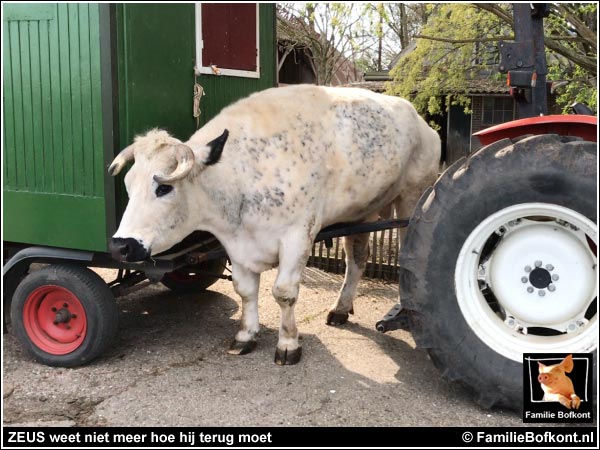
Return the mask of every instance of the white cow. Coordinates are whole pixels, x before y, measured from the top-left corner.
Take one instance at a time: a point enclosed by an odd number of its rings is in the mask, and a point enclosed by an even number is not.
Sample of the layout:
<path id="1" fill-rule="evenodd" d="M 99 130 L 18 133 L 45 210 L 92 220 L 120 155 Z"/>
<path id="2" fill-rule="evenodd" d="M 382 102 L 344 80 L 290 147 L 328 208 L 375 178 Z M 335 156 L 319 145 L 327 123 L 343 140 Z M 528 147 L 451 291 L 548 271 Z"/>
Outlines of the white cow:
<path id="1" fill-rule="evenodd" d="M 440 156 L 440 139 L 406 100 L 359 89 L 302 85 L 261 91 L 226 108 L 184 143 L 160 130 L 153 130 L 139 137 L 116 157 L 108 171 L 115 176 L 129 160 L 136 159 L 125 178 L 129 203 L 110 245 L 114 256 L 127 261 L 139 260 L 166 250 L 195 230 L 205 230 L 215 235 L 225 248 L 231 261 L 234 287 L 242 299 L 241 327 L 229 351 L 233 354 L 246 354 L 255 347 L 259 326 L 257 305 L 260 273 L 278 266 L 278 274 L 271 292 L 281 308 L 281 322 L 274 362 L 280 364 L 296 364 L 302 355 L 294 315 L 301 277 L 316 236 L 321 229 L 334 223 L 373 221 L 384 207 L 394 203 L 400 216 L 409 216 L 421 192 L 435 180 Z M 343 287 L 327 318 L 328 324 L 343 324 L 353 310 L 353 300 L 368 257 L 368 233 L 344 238 L 347 268 Z"/>

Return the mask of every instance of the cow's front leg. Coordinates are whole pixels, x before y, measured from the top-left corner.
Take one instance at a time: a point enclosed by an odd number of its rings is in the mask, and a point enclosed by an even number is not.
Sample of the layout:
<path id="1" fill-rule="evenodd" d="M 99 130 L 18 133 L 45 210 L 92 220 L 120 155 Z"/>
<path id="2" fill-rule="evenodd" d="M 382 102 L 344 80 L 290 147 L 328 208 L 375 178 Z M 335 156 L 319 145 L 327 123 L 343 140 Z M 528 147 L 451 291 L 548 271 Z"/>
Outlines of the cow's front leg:
<path id="1" fill-rule="evenodd" d="M 232 268 L 232 275 L 234 288 L 240 296 L 242 300 L 242 312 L 240 329 L 236 335 L 235 339 L 228 350 L 228 354 L 241 355 L 249 353 L 256 347 L 256 339 L 260 328 L 258 312 L 258 293 L 260 278 L 260 274 L 252 272 L 237 264 L 233 263 Z"/>
<path id="2" fill-rule="evenodd" d="M 302 352 L 302 348 L 299 344 L 299 335 L 295 320 L 294 307 L 297 300 L 302 273 L 306 265 L 312 241 L 289 240 L 280 247 L 278 274 L 272 292 L 274 297 L 281 309 L 281 321 L 279 331 L 279 337 L 275 354 L 275 363 L 281 365 L 291 365 L 299 362 Z"/>
<path id="3" fill-rule="evenodd" d="M 326 321 L 327 325 L 341 325 L 347 322 L 349 314 L 353 314 L 353 302 L 356 295 L 357 287 L 365 269 L 369 253 L 369 233 L 357 235 L 347 236 L 344 239 L 344 248 L 346 255 L 346 271 L 344 281 L 336 302 L 329 312 Z"/>

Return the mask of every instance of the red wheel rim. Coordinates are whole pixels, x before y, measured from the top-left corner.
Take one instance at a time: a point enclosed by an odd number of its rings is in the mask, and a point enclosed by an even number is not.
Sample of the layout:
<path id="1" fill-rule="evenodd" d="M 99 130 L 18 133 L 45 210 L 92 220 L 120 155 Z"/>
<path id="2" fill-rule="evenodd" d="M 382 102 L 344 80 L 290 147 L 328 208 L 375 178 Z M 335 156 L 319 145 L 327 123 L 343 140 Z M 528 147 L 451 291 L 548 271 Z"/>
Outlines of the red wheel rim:
<path id="1" fill-rule="evenodd" d="M 201 274 L 190 273 L 182 271 L 174 271 L 165 274 L 165 276 L 178 283 L 187 284 L 193 284 L 203 278 Z"/>
<path id="2" fill-rule="evenodd" d="M 84 307 L 78 298 L 69 290 L 63 287 L 54 285 L 47 285 L 35 289 L 26 299 L 23 310 L 23 321 L 26 332 L 33 344 L 45 352 L 56 355 L 62 355 L 70 353 L 79 348 L 85 338 L 87 330 L 87 321 Z"/>

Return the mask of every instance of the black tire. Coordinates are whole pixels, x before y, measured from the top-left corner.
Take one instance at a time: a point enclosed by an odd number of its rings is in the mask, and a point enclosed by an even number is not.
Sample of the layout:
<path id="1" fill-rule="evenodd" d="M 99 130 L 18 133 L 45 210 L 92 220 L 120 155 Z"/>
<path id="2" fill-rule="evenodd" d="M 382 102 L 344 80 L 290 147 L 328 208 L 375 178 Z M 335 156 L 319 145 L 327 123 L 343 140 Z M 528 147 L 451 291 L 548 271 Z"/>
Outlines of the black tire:
<path id="1" fill-rule="evenodd" d="M 400 296 L 403 306 L 407 309 L 413 335 L 418 346 L 427 349 L 434 363 L 450 381 L 457 381 L 468 388 L 482 407 L 497 405 L 519 410 L 523 405 L 522 382 L 522 364 L 499 354 L 481 340 L 467 323 L 458 303 L 454 277 L 458 255 L 466 239 L 481 222 L 497 211 L 516 204 L 532 202 L 550 203 L 567 207 L 596 222 L 597 163 L 596 144 L 554 135 L 541 135 L 513 141 L 506 139 L 483 148 L 468 159 L 464 159 L 451 166 L 421 198 L 409 226 L 400 254 Z"/>
<path id="2" fill-rule="evenodd" d="M 220 279 L 219 275 L 223 274 L 227 262 L 227 258 L 220 258 L 201 263 L 193 266 L 188 266 L 173 272 L 166 273 L 161 280 L 161 283 L 173 291 L 182 294 L 196 293 L 204 291 Z M 190 274 L 196 274 L 191 277 Z"/>
<path id="3" fill-rule="evenodd" d="M 118 325 L 118 311 L 114 297 L 108 286 L 96 273 L 85 267 L 74 265 L 54 264 L 33 272 L 26 276 L 16 288 L 11 305 L 11 319 L 13 332 L 25 348 L 37 361 L 50 366 L 71 367 L 85 364 L 101 354 L 108 346 L 116 333 Z M 74 349 L 60 348 L 61 342 L 52 347 L 53 336 L 44 332 L 52 326 L 37 318 L 43 314 L 50 314 L 45 310 L 50 306 L 44 302 L 49 301 L 49 294 L 44 291 L 48 290 L 53 295 L 65 294 L 67 299 L 72 299 L 78 309 L 70 309 L 70 314 L 76 311 L 83 312 L 83 317 L 69 316 L 68 321 L 57 326 L 75 328 L 85 320 L 85 332 L 80 333 L 70 346 Z M 72 303 L 68 308 L 74 308 Z"/>

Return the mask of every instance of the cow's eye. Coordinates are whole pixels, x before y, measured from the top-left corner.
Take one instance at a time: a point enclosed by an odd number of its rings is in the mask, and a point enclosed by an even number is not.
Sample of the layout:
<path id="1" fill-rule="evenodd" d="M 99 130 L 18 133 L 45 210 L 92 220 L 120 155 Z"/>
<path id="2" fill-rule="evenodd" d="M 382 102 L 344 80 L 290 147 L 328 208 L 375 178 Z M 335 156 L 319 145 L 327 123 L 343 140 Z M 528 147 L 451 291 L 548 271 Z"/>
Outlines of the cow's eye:
<path id="1" fill-rule="evenodd" d="M 174 186 L 161 184 L 156 188 L 155 193 L 157 197 L 161 197 L 167 194 L 172 191 L 173 187 Z"/>

